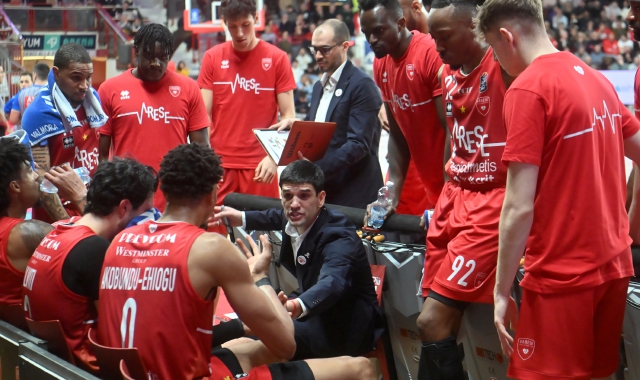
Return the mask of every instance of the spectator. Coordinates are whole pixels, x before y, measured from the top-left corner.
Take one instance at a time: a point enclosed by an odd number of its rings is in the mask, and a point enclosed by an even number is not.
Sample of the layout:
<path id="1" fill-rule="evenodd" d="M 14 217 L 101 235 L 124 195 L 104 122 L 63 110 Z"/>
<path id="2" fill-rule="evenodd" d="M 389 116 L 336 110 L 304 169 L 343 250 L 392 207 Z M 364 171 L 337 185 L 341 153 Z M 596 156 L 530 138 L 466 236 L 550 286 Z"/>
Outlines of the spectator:
<path id="1" fill-rule="evenodd" d="M 613 57 L 619 56 L 620 52 L 619 46 L 614 33 L 612 32 L 608 34 L 608 38 L 602 42 L 602 49 L 605 55 Z"/>
<path id="2" fill-rule="evenodd" d="M 308 74 L 303 74 L 300 78 L 300 82 L 297 83 L 298 90 L 301 91 L 307 92 L 308 94 L 312 94 L 314 83 L 314 82 Z M 311 97 L 309 95 L 309 102 L 311 101 Z"/>
<path id="3" fill-rule="evenodd" d="M 306 115 L 309 111 L 310 98 L 309 94 L 305 91 L 299 91 L 298 90 L 297 95 L 295 102 L 295 107 L 297 115 L 298 114 L 302 114 Z"/>
<path id="4" fill-rule="evenodd" d="M 628 66 L 624 61 L 622 55 L 618 55 L 613 63 L 608 66 L 609 71 L 610 70 L 627 70 Z"/>
<path id="5" fill-rule="evenodd" d="M 637 70 L 640 65 L 640 55 L 636 55 L 633 59 L 633 62 L 627 65 L 627 69 L 630 70 Z"/>
<path id="6" fill-rule="evenodd" d="M 580 46 L 574 54 L 575 55 L 582 60 L 586 62 L 586 57 L 589 57 L 589 55 L 586 51 L 585 47 L 584 46 Z"/>
<path id="7" fill-rule="evenodd" d="M 131 35 L 134 36 L 142 26 L 141 23 L 142 25 L 141 19 L 136 17 L 132 20 L 130 20 L 130 25 Z"/>
<path id="8" fill-rule="evenodd" d="M 620 17 L 621 11 L 621 9 L 617 1 L 612 1 L 609 5 L 604 7 L 605 9 L 606 16 L 608 20 L 613 21 Z"/>
<path id="9" fill-rule="evenodd" d="M 300 25 L 296 25 L 294 33 L 292 37 L 291 38 L 291 43 L 294 45 L 301 45 L 306 41 L 307 37 L 306 33 L 304 33 L 304 28 Z"/>
<path id="10" fill-rule="evenodd" d="M 611 32 L 613 31 L 609 28 L 607 26 L 603 21 L 602 23 L 600 23 L 597 30 L 598 34 L 598 38 L 602 41 L 608 38 L 609 34 L 613 33 Z"/>
<path id="11" fill-rule="evenodd" d="M 623 54 L 632 51 L 634 46 L 634 42 L 630 40 L 626 34 L 626 33 L 621 35 L 619 40 L 618 41 L 618 45 L 620 53 Z"/>
<path id="12" fill-rule="evenodd" d="M 353 16 L 353 11 L 351 6 L 352 5 L 348 2 L 343 5 L 343 14 L 342 12 L 343 20 L 349 30 L 351 36 L 355 36 L 355 26 Z"/>
<path id="13" fill-rule="evenodd" d="M 282 31 L 282 36 L 280 40 L 277 45 L 279 48 L 289 54 L 291 53 L 291 38 L 288 31 Z"/>
<path id="14" fill-rule="evenodd" d="M 597 68 L 599 69 L 602 64 L 603 61 L 605 56 L 603 52 L 602 51 L 602 46 L 599 44 L 597 44 L 593 46 L 593 50 L 590 56 L 591 60 L 591 67 Z"/>
<path id="15" fill-rule="evenodd" d="M 188 77 L 189 75 L 189 70 L 184 61 L 179 61 L 176 70 L 177 73 Z"/>
<path id="16" fill-rule="evenodd" d="M 274 24 L 272 19 L 269 19 L 266 24 L 264 30 L 259 38 L 273 45 L 276 45 L 277 43 L 278 36 L 274 33 L 273 28 Z"/>
<path id="17" fill-rule="evenodd" d="M 309 65 L 309 64 L 313 62 L 313 56 L 312 58 L 310 54 L 308 54 L 305 48 L 301 48 L 295 60 L 297 61 L 300 68 L 301 69 L 306 71 Z"/>
<path id="18" fill-rule="evenodd" d="M 292 68 L 294 79 L 297 84 L 301 82 L 301 79 L 304 73 L 304 70 L 302 70 L 298 67 L 298 63 L 297 61 L 293 61 L 292 64 Z"/>
<path id="19" fill-rule="evenodd" d="M 619 38 L 623 35 L 627 35 L 627 26 L 625 22 L 623 20 L 621 16 L 618 16 L 612 25 L 612 29 L 615 34 L 617 38 Z"/>
<path id="20" fill-rule="evenodd" d="M 559 24 L 564 24 L 564 26 L 569 26 L 568 19 L 562 12 L 560 8 L 556 6 L 557 7 L 553 7 L 554 15 L 552 19 L 552 24 L 553 28 L 557 29 L 559 28 Z"/>
<path id="21" fill-rule="evenodd" d="M 279 27 L 280 32 L 284 35 L 285 32 L 288 32 L 289 36 L 293 34 L 295 30 L 296 23 L 291 20 L 289 14 L 285 12 L 282 16 L 281 21 Z"/>

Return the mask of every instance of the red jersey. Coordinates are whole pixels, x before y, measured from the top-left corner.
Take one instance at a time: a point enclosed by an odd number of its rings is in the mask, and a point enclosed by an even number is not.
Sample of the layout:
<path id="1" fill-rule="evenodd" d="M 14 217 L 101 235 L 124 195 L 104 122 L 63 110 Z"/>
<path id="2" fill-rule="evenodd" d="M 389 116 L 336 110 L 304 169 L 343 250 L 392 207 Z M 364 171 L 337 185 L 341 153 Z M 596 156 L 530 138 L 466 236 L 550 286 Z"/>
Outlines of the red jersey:
<path id="1" fill-rule="evenodd" d="M 539 57 L 515 80 L 506 94 L 504 111 L 507 139 L 503 160 L 540 166 L 534 205 L 534 219 L 526 249 L 525 264 L 526 275 L 521 285 L 529 290 L 544 293 L 596 286 L 610 280 L 631 276 L 633 272 L 630 250 L 629 223 L 625 209 L 626 189 L 623 139 L 629 138 L 640 130 L 640 124 L 622 104 L 610 82 L 601 74 L 570 53 L 560 52 Z"/>
<path id="2" fill-rule="evenodd" d="M 473 190 L 502 187 L 506 185 L 507 166 L 501 161 L 506 139 L 506 131 L 502 115 L 503 102 L 506 90 L 502 76 L 501 66 L 493 57 L 493 49 L 489 47 L 479 65 L 468 75 L 462 74 L 461 69 L 453 70 L 446 64 L 441 75 L 444 94 L 444 102 L 448 128 L 451 134 L 451 158 L 445 168 L 450 178 L 464 188 Z"/>
<path id="3" fill-rule="evenodd" d="M 634 84 L 634 111 L 636 118 L 640 119 L 640 78 L 638 74 L 640 73 L 640 67 L 636 72 Z"/>
<path id="4" fill-rule="evenodd" d="M 234 49 L 231 41 L 214 46 L 205 53 L 198 81 L 200 88 L 213 91 L 211 146 L 222 159 L 222 167 L 234 169 L 254 169 L 266 154 L 251 130 L 255 128 L 267 128 L 278 121 L 278 106 L 276 95 L 295 89 L 296 85 L 291 67 L 285 52 L 274 46 L 263 41 L 259 41 L 255 48 L 247 52 L 241 52 Z"/>
<path id="5" fill-rule="evenodd" d="M 137 78 L 129 71 L 103 82 L 98 91 L 104 112 L 109 116 L 109 120 L 100 130 L 101 134 L 111 136 L 113 156 L 132 158 L 159 171 L 161 161 L 165 154 L 178 145 L 187 143 L 189 132 L 207 128 L 209 124 L 209 119 L 197 84 L 192 79 L 168 70 L 159 82 L 145 82 Z M 166 201 L 161 191 L 155 193 L 154 206 L 163 212 Z"/>
<path id="6" fill-rule="evenodd" d="M 413 30 L 413 36 L 408 49 L 403 57 L 396 61 L 390 56 L 374 60 L 374 78 L 381 91 L 383 101 L 387 103 L 406 139 L 411 155 L 426 189 L 430 204 L 429 209 L 434 207 L 444 184 L 444 180 L 442 164 L 444 157 L 445 131 L 441 128 L 438 118 L 434 98 L 442 95 L 442 89 L 438 80 L 438 72 L 442 64 L 436 49 L 433 39 L 428 35 Z"/>
<path id="7" fill-rule="evenodd" d="M 0 304 L 5 305 L 20 304 L 22 301 L 22 282 L 24 278 L 24 272 L 17 270 L 9 261 L 7 251 L 9 236 L 13 228 L 24 220 L 7 217 L 0 217 L 0 289 L 3 289 L 0 293 Z"/>
<path id="8" fill-rule="evenodd" d="M 84 107 L 80 106 L 75 112 L 77 119 L 83 126 L 74 128 L 70 133 L 61 133 L 51 137 L 46 140 L 49 147 L 51 167 L 58 166 L 68 162 L 73 168 L 84 167 L 90 171 L 92 177 L 97 169 L 99 161 L 98 145 L 99 141 L 99 128 L 91 128 L 88 122 Z"/>
<path id="9" fill-rule="evenodd" d="M 101 277 L 99 319 L 99 338 L 102 344 L 112 347 L 136 347 L 146 368 L 161 380 L 192 379 L 210 375 L 209 367 L 212 335 L 213 301 L 202 299 L 192 287 L 187 266 L 187 261 L 192 244 L 204 231 L 196 226 L 182 222 L 157 223 L 151 222 L 126 229 L 115 237 L 106 254 Z"/>
<path id="10" fill-rule="evenodd" d="M 83 363 L 96 372 L 98 369 L 95 357 L 91 352 L 90 345 L 87 337 L 88 331 L 97 320 L 97 312 L 92 300 L 74 293 L 63 283 L 62 270 L 65 259 L 78 242 L 96 233 L 88 227 L 69 224 L 73 219 L 57 223 L 54 230 L 49 233 L 41 242 L 31 258 L 25 272 L 23 286 L 25 316 L 37 321 L 60 320 L 67 344 L 73 353 L 76 360 Z"/>

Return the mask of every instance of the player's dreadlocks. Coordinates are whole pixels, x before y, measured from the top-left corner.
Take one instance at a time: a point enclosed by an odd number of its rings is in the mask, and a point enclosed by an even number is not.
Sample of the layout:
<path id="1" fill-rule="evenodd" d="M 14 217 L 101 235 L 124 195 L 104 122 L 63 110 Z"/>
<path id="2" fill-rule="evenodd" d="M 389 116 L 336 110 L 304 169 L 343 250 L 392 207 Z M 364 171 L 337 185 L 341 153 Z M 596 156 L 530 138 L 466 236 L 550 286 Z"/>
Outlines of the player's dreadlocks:
<path id="1" fill-rule="evenodd" d="M 174 50 L 174 41 L 172 33 L 164 26 L 160 24 L 153 23 L 145 25 L 139 29 L 134 38 L 134 48 L 138 53 L 151 52 L 155 52 L 155 43 L 159 42 L 168 57 L 172 57 Z"/>

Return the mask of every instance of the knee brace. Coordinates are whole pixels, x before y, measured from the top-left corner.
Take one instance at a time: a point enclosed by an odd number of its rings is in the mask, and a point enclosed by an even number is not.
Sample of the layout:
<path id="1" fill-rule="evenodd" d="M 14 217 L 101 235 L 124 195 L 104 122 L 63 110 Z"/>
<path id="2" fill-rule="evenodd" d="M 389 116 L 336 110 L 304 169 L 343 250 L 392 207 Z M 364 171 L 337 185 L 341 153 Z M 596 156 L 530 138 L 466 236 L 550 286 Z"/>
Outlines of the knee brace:
<path id="1" fill-rule="evenodd" d="M 422 345 L 419 367 L 418 380 L 458 380 L 465 379 L 462 363 L 463 357 L 456 342 L 456 336 L 451 336 L 443 340 L 434 342 L 424 343 Z"/>

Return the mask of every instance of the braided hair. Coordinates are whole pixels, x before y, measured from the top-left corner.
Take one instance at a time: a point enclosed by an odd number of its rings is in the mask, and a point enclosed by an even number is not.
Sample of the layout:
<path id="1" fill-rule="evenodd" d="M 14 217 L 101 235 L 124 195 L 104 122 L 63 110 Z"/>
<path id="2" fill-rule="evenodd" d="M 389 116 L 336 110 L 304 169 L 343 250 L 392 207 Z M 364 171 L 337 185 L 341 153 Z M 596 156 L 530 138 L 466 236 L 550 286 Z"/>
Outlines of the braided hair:
<path id="1" fill-rule="evenodd" d="M 173 36 L 169 29 L 160 24 L 152 23 L 142 26 L 137 32 L 134 39 L 134 50 L 140 54 L 144 52 L 155 52 L 155 42 L 160 43 L 161 47 L 168 57 L 172 57 L 174 50 L 174 41 Z"/>

